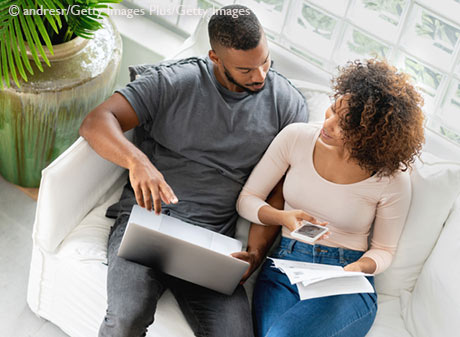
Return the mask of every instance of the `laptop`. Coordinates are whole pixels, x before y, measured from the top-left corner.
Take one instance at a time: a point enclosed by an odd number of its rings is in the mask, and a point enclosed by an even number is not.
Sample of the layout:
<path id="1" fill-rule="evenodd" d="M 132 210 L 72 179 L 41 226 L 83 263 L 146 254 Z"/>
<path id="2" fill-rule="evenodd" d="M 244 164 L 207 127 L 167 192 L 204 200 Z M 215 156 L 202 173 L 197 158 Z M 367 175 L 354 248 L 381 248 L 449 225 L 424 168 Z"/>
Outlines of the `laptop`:
<path id="1" fill-rule="evenodd" d="M 118 256 L 148 266 L 157 268 L 170 275 L 231 296 L 248 267 L 249 263 L 233 257 L 229 254 L 241 251 L 242 243 L 235 239 L 185 222 L 165 214 L 157 215 L 137 205 L 134 205 L 123 237 L 118 252 Z"/>

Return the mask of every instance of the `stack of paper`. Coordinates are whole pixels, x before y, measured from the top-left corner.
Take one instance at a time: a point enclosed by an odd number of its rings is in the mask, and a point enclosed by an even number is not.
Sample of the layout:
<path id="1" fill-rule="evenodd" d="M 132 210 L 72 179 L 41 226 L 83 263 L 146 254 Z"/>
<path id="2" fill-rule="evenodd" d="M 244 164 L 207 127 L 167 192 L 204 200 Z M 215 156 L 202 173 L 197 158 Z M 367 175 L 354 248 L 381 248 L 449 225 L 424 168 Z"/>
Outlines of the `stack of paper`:
<path id="1" fill-rule="evenodd" d="M 274 261 L 274 266 L 286 274 L 292 284 L 296 284 L 298 289 L 299 295 L 301 300 L 342 294 L 363 293 L 373 293 L 374 290 L 371 284 L 365 276 L 374 276 L 360 272 L 355 272 L 345 271 L 342 267 L 322 264 L 276 259 L 270 258 Z"/>

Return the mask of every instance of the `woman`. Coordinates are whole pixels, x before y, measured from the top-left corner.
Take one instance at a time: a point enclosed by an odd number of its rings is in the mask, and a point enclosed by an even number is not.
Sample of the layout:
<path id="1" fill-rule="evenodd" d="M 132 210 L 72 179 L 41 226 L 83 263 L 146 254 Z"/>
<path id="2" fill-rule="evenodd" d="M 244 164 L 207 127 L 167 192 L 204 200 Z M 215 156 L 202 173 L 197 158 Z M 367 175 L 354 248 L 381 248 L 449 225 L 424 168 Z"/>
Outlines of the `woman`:
<path id="1" fill-rule="evenodd" d="M 324 124 L 320 125 L 298 123 L 289 125 L 279 133 L 253 171 L 238 199 L 237 206 L 240 215 L 256 223 L 268 225 L 282 225 L 282 239 L 273 256 L 277 258 L 343 266 L 345 270 L 377 274 L 385 270 L 391 263 L 408 211 L 411 195 L 410 179 L 407 170 L 420 150 L 424 140 L 423 129 L 422 98 L 409 82 L 408 77 L 382 61 L 369 60 L 363 63 L 356 61 L 342 68 L 334 81 L 335 101 L 326 111 Z M 254 290 L 254 309 L 258 336 L 326 336 L 364 336 L 372 326 L 377 310 L 377 297 L 375 293 L 339 295 L 300 301 L 296 286 L 290 284 L 287 276 L 272 266 L 271 260 L 267 260 L 263 266 Z M 312 244 L 293 239 L 290 232 L 297 228 L 302 220 L 323 224 L 328 223 L 329 233 Z M 283 189 L 285 210 L 276 210 L 263 201 L 275 185 L 286 174 Z"/>

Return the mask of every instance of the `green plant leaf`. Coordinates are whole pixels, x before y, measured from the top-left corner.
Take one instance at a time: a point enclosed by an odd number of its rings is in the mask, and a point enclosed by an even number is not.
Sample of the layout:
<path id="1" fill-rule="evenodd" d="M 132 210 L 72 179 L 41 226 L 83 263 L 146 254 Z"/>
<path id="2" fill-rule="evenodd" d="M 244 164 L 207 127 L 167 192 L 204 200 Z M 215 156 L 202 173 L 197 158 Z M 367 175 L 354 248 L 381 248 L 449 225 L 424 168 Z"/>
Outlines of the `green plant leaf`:
<path id="1" fill-rule="evenodd" d="M 36 27 L 34 22 L 30 17 L 30 15 L 25 15 L 25 18 L 34 42 L 36 47 L 41 55 L 43 59 L 48 66 L 50 65 L 49 61 L 46 55 L 44 50 L 37 32 L 37 27 Z"/>
<path id="2" fill-rule="evenodd" d="M 10 88 L 9 72 L 7 60 L 6 50 L 5 43 L 3 42 L 1 43 L 0 44 L 0 48 L 2 68 L 3 75 L 2 76 L 2 90 L 3 88 L 3 78 L 5 78 L 7 87 Z M 6 41 L 6 35 L 3 31 L 2 36 L 2 41 Z"/>
<path id="3" fill-rule="evenodd" d="M 27 54 L 25 45 L 22 32 L 20 26 L 19 21 L 14 19 L 14 23 L 16 34 L 15 34 L 19 42 L 19 45 L 23 62 L 28 72 L 33 75 L 34 73 L 29 61 Z M 27 81 L 27 77 L 23 77 L 25 81 Z"/>
<path id="4" fill-rule="evenodd" d="M 48 12 L 46 12 L 45 15 L 50 25 L 56 33 L 59 33 L 59 28 L 63 27 L 62 26 L 62 23 L 59 15 L 52 15 Z M 56 9 L 52 2 L 48 0 L 36 0 L 38 4 L 45 8 L 52 9 Z"/>
<path id="5" fill-rule="evenodd" d="M 5 34 L 4 37 L 6 38 L 5 41 L 6 48 L 8 61 L 9 67 L 10 72 L 13 79 L 17 86 L 19 86 L 16 70 L 13 57 L 12 49 L 17 46 L 13 46 L 10 38 L 9 35 Z"/>
<path id="6" fill-rule="evenodd" d="M 21 13 L 20 12 L 19 16 L 21 24 L 22 30 L 23 31 L 31 53 L 36 65 L 40 71 L 43 71 L 43 68 L 39 59 L 38 56 L 37 50 L 31 34 L 29 30 L 29 27 L 26 20 L 25 16 Z"/>
<path id="7" fill-rule="evenodd" d="M 42 17 L 38 15 L 32 15 L 35 25 L 35 26 L 41 34 L 41 38 L 45 43 L 51 53 L 54 54 L 52 46 L 51 41 L 43 23 Z M 32 30 L 32 35 L 43 58 L 46 63 L 50 66 L 49 60 L 47 58 L 44 50 L 42 46 L 36 30 Z M 25 0 L 29 7 L 33 8 L 34 4 L 31 0 Z M 40 7 L 37 2 L 34 8 L 38 8 Z M 27 20 L 31 17 L 28 15 Z"/>
<path id="8" fill-rule="evenodd" d="M 15 34 L 14 29 L 14 25 L 11 25 L 10 28 L 9 32 L 10 44 L 10 48 L 14 56 L 14 61 L 19 73 L 23 79 L 27 80 L 27 76 L 24 70 L 22 62 L 18 48 L 17 49 L 18 43 Z M 19 81 L 18 83 L 17 77 L 15 81 L 18 87 L 19 85 L 20 87 Z M 14 71 L 13 69 L 12 73 L 12 75 Z M 14 64 L 13 66 L 12 70 L 13 68 L 14 69 Z"/>
<path id="9" fill-rule="evenodd" d="M 68 23 L 74 34 L 83 38 L 92 38 L 94 32 L 102 27 L 101 21 L 105 14 L 100 11 L 100 9 L 111 8 L 108 4 L 119 3 L 122 1 L 118 0 L 73 0 L 65 0 L 70 5 L 79 5 L 81 11 L 85 11 L 89 14 L 85 15 L 80 15 L 80 16 L 69 14 L 68 19 Z"/>
<path id="10" fill-rule="evenodd" d="M 27 48 L 29 49 L 35 64 L 39 70 L 43 71 L 42 62 L 39 57 L 39 53 L 44 61 L 49 67 L 51 65 L 45 53 L 45 47 L 53 55 L 53 44 L 65 42 L 76 36 L 89 39 L 94 37 L 94 32 L 103 27 L 102 19 L 108 15 L 100 10 L 112 7 L 108 4 L 120 3 L 120 0 L 0 0 L 0 82 L 2 90 L 5 83 L 9 88 L 11 77 L 19 87 L 19 76 L 28 81 L 27 73 L 34 74 L 33 68 L 27 54 Z M 78 15 L 66 10 L 71 6 L 79 5 L 81 10 L 90 11 L 86 14 Z M 12 16 L 9 11 L 12 5 L 17 6 L 19 10 L 18 15 Z M 41 7 L 46 11 L 41 15 L 32 13 Z M 23 12 L 29 10 L 28 16 Z"/>

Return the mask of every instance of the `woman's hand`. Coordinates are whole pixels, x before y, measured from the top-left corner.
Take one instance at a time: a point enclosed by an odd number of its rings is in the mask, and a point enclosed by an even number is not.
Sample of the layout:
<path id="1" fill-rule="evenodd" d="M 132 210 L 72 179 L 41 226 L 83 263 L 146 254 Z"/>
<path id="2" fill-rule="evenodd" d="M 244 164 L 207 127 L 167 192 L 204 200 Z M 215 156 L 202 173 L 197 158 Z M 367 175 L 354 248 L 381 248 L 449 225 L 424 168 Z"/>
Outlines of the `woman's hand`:
<path id="1" fill-rule="evenodd" d="M 358 260 L 352 263 L 345 266 L 344 269 L 345 271 L 362 272 L 363 272 L 367 274 L 372 274 L 374 273 L 376 269 L 376 265 L 373 259 L 372 259 L 368 257 L 363 257 Z"/>
<path id="2" fill-rule="evenodd" d="M 317 225 L 325 226 L 328 222 L 321 222 L 309 214 L 301 210 L 291 210 L 287 211 L 280 211 L 279 223 L 287 228 L 291 232 L 301 226 L 303 219 Z"/>

